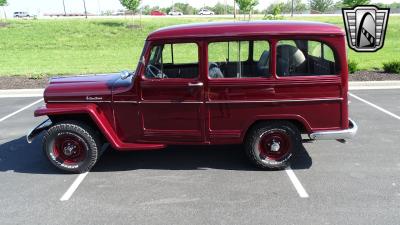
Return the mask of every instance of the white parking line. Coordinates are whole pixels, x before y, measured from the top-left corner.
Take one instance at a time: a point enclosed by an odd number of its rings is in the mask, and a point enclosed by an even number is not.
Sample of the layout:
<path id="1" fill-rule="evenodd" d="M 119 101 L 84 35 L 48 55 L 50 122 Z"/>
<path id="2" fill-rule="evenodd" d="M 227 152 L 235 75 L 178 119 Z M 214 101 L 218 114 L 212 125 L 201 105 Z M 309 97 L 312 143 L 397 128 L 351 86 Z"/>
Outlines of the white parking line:
<path id="1" fill-rule="evenodd" d="M 69 188 L 60 199 L 60 201 L 68 201 L 73 194 L 79 186 L 81 182 L 82 182 L 89 172 L 85 172 L 85 173 L 80 174 L 75 180 Z"/>
<path id="2" fill-rule="evenodd" d="M 44 99 L 42 98 L 38 100 L 18 110 L 2 118 L 0 118 L 0 122 L 2 122 L 7 119 L 27 109 L 40 102 Z"/>
<path id="3" fill-rule="evenodd" d="M 393 113 L 388 111 L 389 110 L 383 109 L 383 108 L 372 103 L 360 97 L 358 97 L 358 96 L 351 93 L 349 93 L 349 95 L 357 99 L 358 100 L 363 102 L 383 112 L 395 118 L 400 120 L 400 116 L 397 115 Z"/>
<path id="4" fill-rule="evenodd" d="M 291 168 L 290 168 L 285 169 L 285 170 L 293 185 L 301 198 L 309 198 L 309 196 L 308 194 L 299 180 Z"/>

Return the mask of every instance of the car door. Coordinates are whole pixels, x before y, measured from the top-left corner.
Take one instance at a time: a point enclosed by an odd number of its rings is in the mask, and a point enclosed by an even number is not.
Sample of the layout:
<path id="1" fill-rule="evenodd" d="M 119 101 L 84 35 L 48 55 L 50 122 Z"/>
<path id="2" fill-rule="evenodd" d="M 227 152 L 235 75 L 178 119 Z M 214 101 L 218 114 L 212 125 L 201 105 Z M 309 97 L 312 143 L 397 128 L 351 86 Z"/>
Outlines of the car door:
<path id="1" fill-rule="evenodd" d="M 271 108 L 266 101 L 275 98 L 274 81 L 270 72 L 270 61 L 269 59 L 270 47 L 268 40 L 250 40 L 232 41 L 213 41 L 208 44 L 208 62 L 209 66 L 207 90 L 206 95 L 206 103 L 208 114 L 207 128 L 209 141 L 214 144 L 241 143 L 241 137 L 245 128 L 249 121 L 261 114 L 269 114 Z"/>
<path id="2" fill-rule="evenodd" d="M 202 108 L 204 96 L 204 88 L 203 83 L 200 78 L 200 49 L 198 43 L 175 43 L 173 44 L 156 44 L 151 47 L 151 51 L 140 82 L 140 114 L 142 126 L 142 139 L 146 141 L 159 142 L 185 143 L 198 142 L 203 141 L 204 119 Z"/>

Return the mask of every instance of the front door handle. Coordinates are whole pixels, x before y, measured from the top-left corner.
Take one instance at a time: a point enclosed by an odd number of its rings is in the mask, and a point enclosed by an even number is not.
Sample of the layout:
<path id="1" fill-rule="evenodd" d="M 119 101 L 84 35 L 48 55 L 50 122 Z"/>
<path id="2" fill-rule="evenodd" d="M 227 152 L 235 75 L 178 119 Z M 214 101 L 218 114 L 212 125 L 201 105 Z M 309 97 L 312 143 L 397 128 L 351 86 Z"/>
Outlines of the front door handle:
<path id="1" fill-rule="evenodd" d="M 188 83 L 188 86 L 191 87 L 202 87 L 203 86 L 203 82 L 197 82 L 195 83 Z"/>

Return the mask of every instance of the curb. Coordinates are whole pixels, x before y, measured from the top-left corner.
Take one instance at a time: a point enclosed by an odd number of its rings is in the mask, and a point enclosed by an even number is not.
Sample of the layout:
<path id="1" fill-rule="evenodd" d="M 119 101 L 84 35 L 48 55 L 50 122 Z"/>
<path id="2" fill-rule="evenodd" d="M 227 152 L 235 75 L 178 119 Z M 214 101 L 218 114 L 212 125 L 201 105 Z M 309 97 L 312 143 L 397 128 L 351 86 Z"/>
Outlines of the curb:
<path id="1" fill-rule="evenodd" d="M 384 89 L 400 89 L 400 81 L 398 80 L 388 80 L 386 81 L 353 81 L 349 82 L 349 90 L 365 90 Z"/>
<path id="2" fill-rule="evenodd" d="M 349 90 L 362 90 L 385 89 L 400 89 L 400 80 L 391 80 L 387 81 L 350 81 L 349 84 Z M 43 95 L 44 89 L 0 89 L 0 98 L 23 97 L 42 97 Z"/>
<path id="3" fill-rule="evenodd" d="M 43 97 L 43 95 L 44 89 L 7 89 L 3 90 L 0 90 L 0 98 L 10 98 L 27 97 Z"/>

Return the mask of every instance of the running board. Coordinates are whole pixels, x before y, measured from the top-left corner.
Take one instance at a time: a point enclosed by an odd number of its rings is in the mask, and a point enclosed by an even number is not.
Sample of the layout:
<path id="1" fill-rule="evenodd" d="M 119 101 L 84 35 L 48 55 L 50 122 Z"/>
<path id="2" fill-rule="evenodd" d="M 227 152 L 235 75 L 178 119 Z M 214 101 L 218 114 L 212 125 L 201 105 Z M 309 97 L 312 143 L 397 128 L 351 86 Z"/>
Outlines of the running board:
<path id="1" fill-rule="evenodd" d="M 139 143 L 123 143 L 123 146 L 120 148 L 115 150 L 120 151 L 132 151 L 149 150 L 153 150 L 162 149 L 167 147 L 167 145 L 161 144 L 140 143 Z"/>

